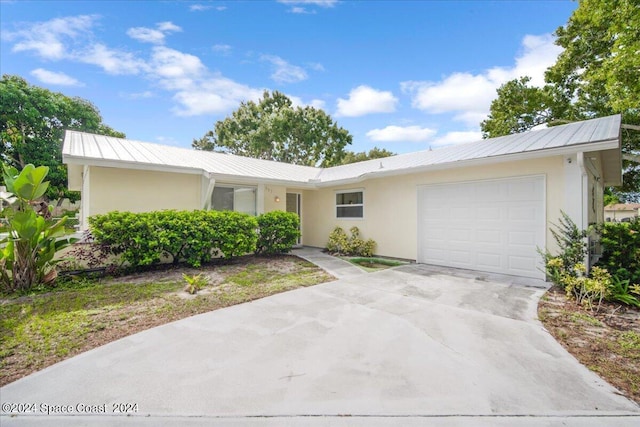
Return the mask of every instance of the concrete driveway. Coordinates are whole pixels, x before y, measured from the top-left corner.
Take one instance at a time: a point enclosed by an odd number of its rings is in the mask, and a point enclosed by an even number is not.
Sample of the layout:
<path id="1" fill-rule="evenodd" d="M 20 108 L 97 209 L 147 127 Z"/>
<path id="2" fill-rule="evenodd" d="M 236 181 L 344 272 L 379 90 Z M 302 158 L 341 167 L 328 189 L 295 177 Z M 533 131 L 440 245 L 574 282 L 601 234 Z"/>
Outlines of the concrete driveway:
<path id="1" fill-rule="evenodd" d="M 450 271 L 417 265 L 409 265 L 391 270 L 359 275 L 188 318 L 125 338 L 58 364 L 0 389 L 1 403 L 36 404 L 35 413 L 10 417 L 3 411 L 0 425 L 108 425 L 128 423 L 140 425 L 396 425 L 483 426 L 594 425 L 640 426 L 640 409 L 573 359 L 536 321 L 536 303 L 544 291 L 537 281 L 513 282 L 511 278 Z M 59 412 L 47 418 L 41 415 L 46 408 Z M 130 413 L 131 417 L 121 417 L 114 409 Z M 82 410 L 103 414 L 79 415 Z"/>

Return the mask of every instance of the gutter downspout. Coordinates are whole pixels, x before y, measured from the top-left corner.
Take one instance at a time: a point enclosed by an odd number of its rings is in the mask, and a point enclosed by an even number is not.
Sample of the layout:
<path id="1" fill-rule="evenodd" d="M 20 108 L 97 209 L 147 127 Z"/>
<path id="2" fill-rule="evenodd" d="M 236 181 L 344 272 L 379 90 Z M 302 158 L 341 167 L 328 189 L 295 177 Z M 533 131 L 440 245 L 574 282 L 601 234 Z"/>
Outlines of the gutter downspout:
<path id="1" fill-rule="evenodd" d="M 586 230 L 588 226 L 589 189 L 588 174 L 585 162 L 584 152 L 577 152 L 577 161 L 581 174 L 581 224 L 577 224 L 580 230 Z M 588 236 L 584 239 L 587 246 L 587 253 L 584 260 L 588 272 L 591 268 L 591 237 Z"/>
<path id="2" fill-rule="evenodd" d="M 211 203 L 212 193 L 215 186 L 215 179 L 211 173 L 203 171 L 203 178 L 208 181 L 206 192 L 202 196 L 201 204 L 203 209 L 208 211 L 211 207 Z"/>

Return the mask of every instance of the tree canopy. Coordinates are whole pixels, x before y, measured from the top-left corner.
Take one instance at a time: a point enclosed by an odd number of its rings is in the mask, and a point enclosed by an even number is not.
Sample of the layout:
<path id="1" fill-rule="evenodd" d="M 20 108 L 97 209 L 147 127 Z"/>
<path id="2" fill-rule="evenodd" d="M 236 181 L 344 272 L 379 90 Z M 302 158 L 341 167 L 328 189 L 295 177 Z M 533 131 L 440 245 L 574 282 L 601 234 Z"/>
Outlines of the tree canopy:
<path id="1" fill-rule="evenodd" d="M 201 139 L 194 139 L 192 145 L 195 149 L 224 152 L 244 156 L 310 166 L 329 166 L 341 164 L 346 152 L 345 147 L 352 143 L 352 137 L 347 130 L 340 127 L 322 110 L 311 107 L 294 107 L 291 100 L 285 95 L 277 91 L 270 92 L 264 91 L 262 100 L 244 102 L 228 117 L 215 123 L 214 129 L 209 131 Z"/>
<path id="2" fill-rule="evenodd" d="M 547 69 L 544 88 L 529 86 L 530 77 L 524 76 L 506 83 L 497 90 L 498 96 L 492 103 L 489 118 L 480 124 L 484 137 L 494 137 L 528 130 L 540 124 L 553 125 L 621 113 L 624 124 L 640 125 L 640 31 L 640 8 L 637 0 L 582 0 L 566 24 L 556 30 L 556 44 L 564 49 L 553 66 Z M 624 182 L 621 190 L 629 195 L 640 190 L 640 168 L 638 163 L 624 161 Z M 640 132 L 623 130 L 623 152 L 630 154 L 640 150 Z"/>
<path id="3" fill-rule="evenodd" d="M 125 138 L 123 133 L 114 130 L 103 123 L 98 109 L 89 101 L 76 97 L 70 97 L 39 87 L 30 85 L 24 78 L 12 75 L 3 75 L 0 81 L 0 160 L 21 170 L 26 164 L 32 164 L 49 167 L 50 184 L 45 195 L 49 200 L 67 197 L 75 201 L 80 195 L 76 192 L 70 192 L 67 188 L 67 168 L 62 162 L 61 152 L 64 130 L 70 129 Z"/>
<path id="4" fill-rule="evenodd" d="M 359 162 L 363 161 L 388 157 L 395 155 L 396 154 L 383 148 L 373 147 L 370 151 L 357 152 L 347 151 L 345 156 L 342 160 L 342 164 L 347 164 Z"/>

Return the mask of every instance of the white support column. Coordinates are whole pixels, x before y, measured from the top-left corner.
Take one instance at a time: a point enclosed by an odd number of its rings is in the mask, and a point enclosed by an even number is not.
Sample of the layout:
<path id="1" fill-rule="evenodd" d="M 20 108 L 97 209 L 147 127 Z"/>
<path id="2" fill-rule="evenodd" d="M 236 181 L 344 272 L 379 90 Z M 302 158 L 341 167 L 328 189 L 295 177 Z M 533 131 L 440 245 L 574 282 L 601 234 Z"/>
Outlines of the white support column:
<path id="1" fill-rule="evenodd" d="M 212 193 L 215 187 L 215 178 L 209 173 L 203 171 L 202 180 L 202 184 L 201 203 L 202 209 L 207 210 L 211 209 L 212 197 Z"/>
<path id="2" fill-rule="evenodd" d="M 90 215 L 90 168 L 88 165 L 84 165 L 82 175 L 82 189 L 81 193 L 80 214 L 80 231 L 84 231 L 88 229 L 88 218 Z"/>
<path id="3" fill-rule="evenodd" d="M 264 213 L 265 207 L 264 198 L 265 200 L 265 185 L 263 184 L 258 184 L 257 188 L 256 199 L 256 214 L 259 215 Z"/>

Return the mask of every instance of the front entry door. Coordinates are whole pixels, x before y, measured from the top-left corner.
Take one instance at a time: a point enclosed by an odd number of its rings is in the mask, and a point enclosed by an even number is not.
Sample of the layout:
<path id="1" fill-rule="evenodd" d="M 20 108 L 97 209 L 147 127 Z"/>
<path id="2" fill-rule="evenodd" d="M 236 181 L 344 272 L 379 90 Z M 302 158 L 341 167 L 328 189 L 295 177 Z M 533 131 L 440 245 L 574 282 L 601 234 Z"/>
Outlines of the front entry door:
<path id="1" fill-rule="evenodd" d="M 301 225 L 301 194 L 297 193 L 286 193 L 286 211 L 294 213 L 299 216 L 300 223 L 299 230 Z M 297 245 L 300 246 L 302 242 L 301 237 L 298 237 Z"/>

